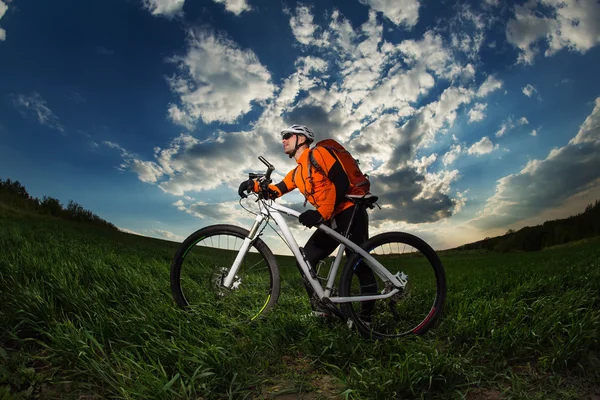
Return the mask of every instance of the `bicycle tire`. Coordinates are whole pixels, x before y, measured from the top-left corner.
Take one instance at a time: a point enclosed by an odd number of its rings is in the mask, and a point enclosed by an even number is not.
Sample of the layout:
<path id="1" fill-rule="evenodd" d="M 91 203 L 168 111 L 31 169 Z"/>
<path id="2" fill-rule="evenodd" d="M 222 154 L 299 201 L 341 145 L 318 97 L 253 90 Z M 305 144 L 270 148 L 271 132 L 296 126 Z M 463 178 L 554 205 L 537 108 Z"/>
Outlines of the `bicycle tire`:
<path id="1" fill-rule="evenodd" d="M 341 304 L 343 312 L 349 316 L 362 336 L 372 339 L 381 339 L 399 337 L 412 334 L 421 335 L 428 331 L 438 319 L 442 313 L 447 291 L 445 270 L 437 253 L 423 240 L 413 235 L 402 232 L 389 232 L 377 235 L 365 242 L 361 247 L 393 274 L 407 273 L 407 283 L 402 292 L 384 300 L 373 300 L 369 302 L 349 302 Z M 340 295 L 343 297 L 385 292 L 391 288 L 386 282 L 375 274 L 375 283 L 362 287 L 355 272 L 364 257 L 356 253 L 345 264 L 340 280 Z M 411 247 L 406 251 L 407 246 Z M 364 264 L 364 268 L 369 268 Z"/>
<path id="2" fill-rule="evenodd" d="M 232 225 L 213 225 L 198 230 L 186 238 L 177 251 L 171 265 L 170 279 L 173 298 L 180 308 L 188 310 L 196 308 L 213 307 L 235 322 L 249 322 L 266 315 L 277 303 L 280 291 L 280 277 L 276 259 L 267 245 L 259 237 L 253 242 L 236 275 L 230 290 L 220 284 L 226 275 L 237 254 L 238 247 L 249 234 L 248 230 Z"/>

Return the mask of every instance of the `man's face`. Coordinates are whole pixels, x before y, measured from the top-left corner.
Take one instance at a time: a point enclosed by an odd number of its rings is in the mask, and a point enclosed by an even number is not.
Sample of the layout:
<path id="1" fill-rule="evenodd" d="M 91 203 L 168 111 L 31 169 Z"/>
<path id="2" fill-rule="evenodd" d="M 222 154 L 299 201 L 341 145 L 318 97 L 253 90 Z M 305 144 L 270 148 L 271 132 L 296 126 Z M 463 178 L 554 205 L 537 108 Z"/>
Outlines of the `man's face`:
<path id="1" fill-rule="evenodd" d="M 305 140 L 304 136 L 300 135 L 296 135 L 289 133 L 288 133 L 282 136 L 282 142 L 284 150 L 284 153 L 289 155 L 289 154 L 293 153 L 294 150 L 297 143 L 296 140 L 298 140 L 298 144 L 302 144 Z"/>

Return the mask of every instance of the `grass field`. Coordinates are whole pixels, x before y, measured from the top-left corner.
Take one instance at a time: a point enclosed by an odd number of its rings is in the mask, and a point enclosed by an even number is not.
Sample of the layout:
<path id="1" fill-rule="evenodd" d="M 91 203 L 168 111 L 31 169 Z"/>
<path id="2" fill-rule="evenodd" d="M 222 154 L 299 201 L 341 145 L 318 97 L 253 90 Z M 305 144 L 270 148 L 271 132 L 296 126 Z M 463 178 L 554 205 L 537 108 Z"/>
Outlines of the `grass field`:
<path id="1" fill-rule="evenodd" d="M 600 239 L 594 239 L 532 253 L 510 254 L 450 252 L 440 254 L 447 272 L 448 294 L 443 320 L 425 336 L 370 343 L 340 323 L 327 324 L 301 318 L 310 309 L 292 259 L 279 256 L 283 290 L 278 305 L 268 319 L 254 326 L 233 327 L 209 309 L 198 315 L 178 310 L 172 299 L 169 284 L 169 267 L 178 244 L 95 228 L 65 221 L 26 214 L 0 207 L 0 398 L 147 399 L 280 398 L 333 399 L 447 398 L 488 399 L 515 398 L 599 399 L 600 393 Z"/>

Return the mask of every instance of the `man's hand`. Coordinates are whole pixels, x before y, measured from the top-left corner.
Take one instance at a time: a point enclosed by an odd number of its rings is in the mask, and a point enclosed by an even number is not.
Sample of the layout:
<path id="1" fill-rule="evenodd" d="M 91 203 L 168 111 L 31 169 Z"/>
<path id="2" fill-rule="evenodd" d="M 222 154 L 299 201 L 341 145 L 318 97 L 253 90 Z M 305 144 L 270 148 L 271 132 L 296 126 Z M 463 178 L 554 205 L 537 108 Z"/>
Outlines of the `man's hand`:
<path id="1" fill-rule="evenodd" d="M 319 212 L 315 210 L 308 210 L 304 212 L 299 216 L 299 222 L 308 227 L 311 228 L 316 225 L 322 222 L 323 222 L 323 218 Z"/>
<path id="2" fill-rule="evenodd" d="M 252 192 L 254 187 L 254 182 L 252 179 L 248 179 L 248 180 L 241 183 L 238 190 L 238 193 L 241 198 L 245 198 L 248 196 L 243 191 Z"/>
<path id="3" fill-rule="evenodd" d="M 267 198 L 273 200 L 277 198 L 278 198 L 278 193 L 273 190 L 269 188 L 267 192 Z"/>

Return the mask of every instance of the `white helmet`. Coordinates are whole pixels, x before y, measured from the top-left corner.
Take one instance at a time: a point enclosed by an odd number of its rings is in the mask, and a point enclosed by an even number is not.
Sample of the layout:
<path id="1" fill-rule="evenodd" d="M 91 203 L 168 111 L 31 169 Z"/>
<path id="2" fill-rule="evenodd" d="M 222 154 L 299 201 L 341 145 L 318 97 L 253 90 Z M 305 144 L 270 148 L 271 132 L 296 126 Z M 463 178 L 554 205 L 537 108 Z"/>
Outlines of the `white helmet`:
<path id="1" fill-rule="evenodd" d="M 281 132 L 282 137 L 283 136 L 287 133 L 300 134 L 305 136 L 311 142 L 315 140 L 315 136 L 313 132 L 307 127 L 303 125 L 292 125 L 291 127 L 283 129 Z"/>

